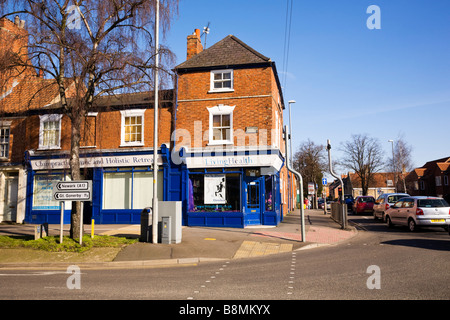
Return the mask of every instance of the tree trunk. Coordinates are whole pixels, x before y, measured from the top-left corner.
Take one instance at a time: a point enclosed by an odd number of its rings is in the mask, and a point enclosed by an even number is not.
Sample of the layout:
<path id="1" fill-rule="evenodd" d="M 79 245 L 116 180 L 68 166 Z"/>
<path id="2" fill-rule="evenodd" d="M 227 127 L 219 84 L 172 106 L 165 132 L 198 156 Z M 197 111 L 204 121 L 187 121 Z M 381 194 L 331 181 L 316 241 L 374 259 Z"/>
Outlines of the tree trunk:
<path id="1" fill-rule="evenodd" d="M 81 122 L 84 117 L 80 112 L 77 112 L 77 109 L 82 109 L 75 106 L 74 105 L 71 117 L 71 122 L 72 126 L 71 133 L 70 166 L 72 180 L 81 180 L 80 161 L 79 155 L 80 151 L 81 129 Z M 73 238 L 77 238 L 80 233 L 80 228 L 82 228 L 81 213 L 81 201 L 73 201 L 72 204 L 71 218 L 70 237 Z"/>

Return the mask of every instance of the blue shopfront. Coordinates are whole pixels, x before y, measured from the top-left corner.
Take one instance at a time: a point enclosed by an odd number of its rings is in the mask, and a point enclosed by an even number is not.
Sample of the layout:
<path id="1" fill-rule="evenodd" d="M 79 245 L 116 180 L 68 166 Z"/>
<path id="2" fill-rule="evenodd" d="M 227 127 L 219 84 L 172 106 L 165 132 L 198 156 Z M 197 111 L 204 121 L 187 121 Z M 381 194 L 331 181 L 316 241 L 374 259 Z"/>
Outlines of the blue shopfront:
<path id="1" fill-rule="evenodd" d="M 280 187 L 280 171 L 283 161 L 279 150 L 211 152 L 188 152 L 184 152 L 185 165 L 183 169 L 184 182 L 183 202 L 186 204 L 183 209 L 183 225 L 194 226 L 225 227 L 244 227 L 252 225 L 277 225 L 282 219 L 282 211 Z"/>
<path id="2" fill-rule="evenodd" d="M 84 179 L 93 181 L 93 193 L 92 202 L 85 202 L 84 209 L 84 222 L 89 224 L 92 218 L 99 224 L 139 224 L 141 210 L 152 205 L 153 195 L 153 149 L 141 149 L 132 151 L 112 150 L 105 150 L 95 152 L 83 153 L 80 158 L 81 173 Z M 67 153 L 49 155 L 30 151 L 28 155 L 28 173 L 26 213 L 25 221 L 29 223 L 60 223 L 60 203 L 52 199 L 52 189 L 57 180 L 70 180 L 70 174 Z M 158 152 L 158 199 L 175 201 L 181 199 L 181 167 L 173 165 L 169 159 L 170 152 L 166 146 L 162 145 Z M 65 202 L 64 223 L 70 223 L 71 202 Z"/>

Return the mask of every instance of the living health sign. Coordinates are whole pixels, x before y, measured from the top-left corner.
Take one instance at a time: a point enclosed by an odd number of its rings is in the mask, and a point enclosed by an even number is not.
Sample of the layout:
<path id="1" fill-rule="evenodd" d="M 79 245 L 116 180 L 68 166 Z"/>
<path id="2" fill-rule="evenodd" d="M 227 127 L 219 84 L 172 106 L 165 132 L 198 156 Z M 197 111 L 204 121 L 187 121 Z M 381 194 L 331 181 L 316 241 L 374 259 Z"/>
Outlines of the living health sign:
<path id="1" fill-rule="evenodd" d="M 204 204 L 226 204 L 226 182 L 225 175 L 204 175 Z"/>

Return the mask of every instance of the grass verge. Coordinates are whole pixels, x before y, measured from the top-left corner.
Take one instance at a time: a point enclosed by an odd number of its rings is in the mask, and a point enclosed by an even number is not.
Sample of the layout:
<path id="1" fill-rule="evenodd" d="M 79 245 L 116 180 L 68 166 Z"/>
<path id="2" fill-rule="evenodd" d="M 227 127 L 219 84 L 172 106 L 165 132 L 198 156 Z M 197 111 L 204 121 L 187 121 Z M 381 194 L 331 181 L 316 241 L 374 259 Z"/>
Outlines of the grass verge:
<path id="1" fill-rule="evenodd" d="M 79 244 L 78 239 L 72 239 L 68 236 L 63 237 L 63 242 L 59 244 L 59 236 L 50 236 L 35 240 L 33 237 L 27 236 L 0 236 L 0 248 L 28 248 L 50 252 L 73 252 L 82 253 L 92 248 L 107 247 L 119 248 L 137 242 L 139 239 L 132 239 L 121 237 L 102 235 L 96 235 L 92 240 L 90 235 L 85 235 L 83 238 L 82 245 Z"/>

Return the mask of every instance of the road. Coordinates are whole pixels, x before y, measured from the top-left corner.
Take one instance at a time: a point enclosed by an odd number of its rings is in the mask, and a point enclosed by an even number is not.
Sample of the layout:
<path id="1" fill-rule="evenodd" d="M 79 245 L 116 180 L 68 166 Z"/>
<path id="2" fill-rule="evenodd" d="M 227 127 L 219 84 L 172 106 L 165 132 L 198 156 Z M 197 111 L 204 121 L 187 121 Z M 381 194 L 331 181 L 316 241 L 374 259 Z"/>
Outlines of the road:
<path id="1" fill-rule="evenodd" d="M 350 223 L 356 225 L 359 231 L 357 236 L 337 245 L 254 258 L 229 260 L 198 265 L 161 268 L 96 270 L 90 269 L 68 272 L 64 270 L 0 270 L 0 299 L 120 299 L 133 300 L 142 299 L 181 300 L 185 301 L 222 299 L 229 300 L 281 300 L 336 299 L 340 300 L 379 299 L 412 300 L 419 299 L 448 300 L 450 296 L 450 235 L 441 228 L 425 229 L 411 234 L 406 228 L 396 227 L 391 229 L 367 216 L 349 216 Z"/>

